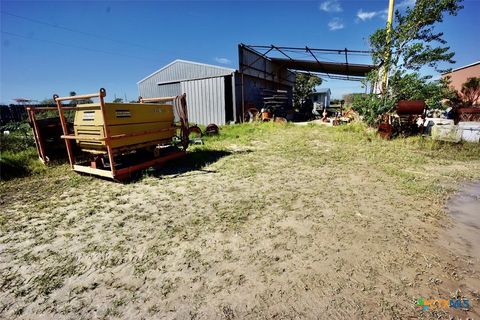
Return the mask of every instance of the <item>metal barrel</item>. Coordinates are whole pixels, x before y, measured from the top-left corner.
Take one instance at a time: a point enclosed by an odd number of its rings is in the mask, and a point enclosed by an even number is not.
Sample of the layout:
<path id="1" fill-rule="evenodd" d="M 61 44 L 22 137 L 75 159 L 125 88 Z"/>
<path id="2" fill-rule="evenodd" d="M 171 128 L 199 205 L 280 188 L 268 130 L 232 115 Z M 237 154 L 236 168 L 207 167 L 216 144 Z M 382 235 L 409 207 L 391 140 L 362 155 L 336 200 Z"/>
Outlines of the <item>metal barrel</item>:
<path id="1" fill-rule="evenodd" d="M 426 106 L 425 102 L 422 100 L 402 100 L 397 103 L 397 106 L 396 111 L 398 115 L 419 115 L 423 114 L 424 111 Z"/>

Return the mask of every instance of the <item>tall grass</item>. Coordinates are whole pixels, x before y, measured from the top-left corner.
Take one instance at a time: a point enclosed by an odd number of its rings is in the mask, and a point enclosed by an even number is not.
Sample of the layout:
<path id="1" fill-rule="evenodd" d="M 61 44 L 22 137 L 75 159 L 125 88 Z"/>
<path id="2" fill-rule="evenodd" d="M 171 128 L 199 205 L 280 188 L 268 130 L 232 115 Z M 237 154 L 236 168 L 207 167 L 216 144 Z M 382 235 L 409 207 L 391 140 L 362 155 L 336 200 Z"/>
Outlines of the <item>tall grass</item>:
<path id="1" fill-rule="evenodd" d="M 8 180 L 16 177 L 20 177 L 43 172 L 45 169 L 43 164 L 39 161 L 36 149 L 34 146 L 34 141 L 30 134 L 20 130 L 14 131 L 7 135 L 3 134 L 0 134 L 0 145 L 1 149 L 0 154 L 0 180 Z"/>

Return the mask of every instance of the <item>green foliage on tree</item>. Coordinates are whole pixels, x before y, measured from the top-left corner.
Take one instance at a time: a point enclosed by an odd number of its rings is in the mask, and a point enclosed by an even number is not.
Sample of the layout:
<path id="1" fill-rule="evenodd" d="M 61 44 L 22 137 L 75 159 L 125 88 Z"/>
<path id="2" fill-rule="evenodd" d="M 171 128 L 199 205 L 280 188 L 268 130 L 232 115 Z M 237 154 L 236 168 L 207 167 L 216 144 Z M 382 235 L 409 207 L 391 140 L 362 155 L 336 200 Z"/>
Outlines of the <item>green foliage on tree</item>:
<path id="1" fill-rule="evenodd" d="M 473 78 L 468 78 L 468 79 L 462 86 L 461 90 L 459 94 L 460 97 L 463 101 L 466 106 L 471 106 L 475 104 L 479 99 L 480 97 L 480 77 L 471 77 Z"/>
<path id="2" fill-rule="evenodd" d="M 434 31 L 436 24 L 443 22 L 445 15 L 451 15 L 455 16 L 464 7 L 460 4 L 462 0 L 417 0 L 413 8 L 407 7 L 403 15 L 397 10 L 395 13 L 395 22 L 391 34 L 391 43 L 386 43 L 387 33 L 387 28 L 379 29 L 372 34 L 369 39 L 373 54 L 374 64 L 386 63 L 385 59 L 387 51 L 391 48 L 391 53 L 389 61 L 389 70 L 400 71 L 408 70 L 413 71 L 417 71 L 426 66 L 432 67 L 439 72 L 438 64 L 442 62 L 454 63 L 454 52 L 450 51 L 450 47 L 446 46 L 447 42 L 443 38 L 443 33 Z"/>
<path id="3" fill-rule="evenodd" d="M 389 97 L 395 101 L 404 100 L 423 100 L 430 109 L 439 109 L 443 108 L 441 101 L 444 99 L 452 99 L 456 96 L 454 90 L 450 89 L 449 86 L 448 79 L 442 79 L 434 81 L 431 80 L 431 76 L 422 76 L 418 73 L 396 72 L 390 78 L 390 93 Z"/>
<path id="4" fill-rule="evenodd" d="M 383 113 L 391 110 L 399 100 L 424 100 L 429 108 L 441 108 L 441 99 L 450 98 L 454 95 L 449 88 L 447 80 L 431 81 L 431 77 L 422 76 L 418 71 L 425 66 L 440 72 L 445 70 L 439 70 L 439 63 L 454 63 L 454 54 L 447 45 L 442 32 L 436 32 L 435 27 L 438 23 L 441 23 L 446 15 L 455 16 L 463 7 L 460 0 L 417 0 L 413 8 L 408 7 L 403 14 L 397 10 L 395 14 L 395 21 L 391 33 L 391 42 L 387 42 L 387 28 L 377 30 L 369 37 L 373 62 L 384 67 L 388 64 L 389 74 L 389 83 L 388 90 L 376 98 L 374 94 L 361 96 L 354 99 L 354 107 L 371 125 Z M 382 68 L 371 72 L 367 77 L 367 81 L 377 85 L 381 80 L 381 75 Z M 391 53 L 387 59 L 387 52 L 391 47 Z"/>
<path id="5" fill-rule="evenodd" d="M 116 103 L 123 103 L 123 99 L 121 98 L 116 98 L 111 102 Z"/>
<path id="6" fill-rule="evenodd" d="M 296 80 L 293 93 L 293 102 L 296 107 L 300 106 L 311 93 L 316 92 L 315 87 L 322 84 L 322 79 L 319 77 L 313 74 L 297 72 L 296 75 Z"/>

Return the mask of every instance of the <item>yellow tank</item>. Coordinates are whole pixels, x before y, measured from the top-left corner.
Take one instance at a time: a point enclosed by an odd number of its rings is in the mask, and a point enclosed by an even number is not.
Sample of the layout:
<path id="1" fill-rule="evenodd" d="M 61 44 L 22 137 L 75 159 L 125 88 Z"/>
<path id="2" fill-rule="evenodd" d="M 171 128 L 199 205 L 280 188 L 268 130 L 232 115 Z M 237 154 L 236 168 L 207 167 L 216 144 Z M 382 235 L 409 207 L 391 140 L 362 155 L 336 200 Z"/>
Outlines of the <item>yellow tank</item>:
<path id="1" fill-rule="evenodd" d="M 74 126 L 74 130 L 77 144 L 82 150 L 90 153 L 101 154 L 107 153 L 107 147 L 105 139 L 106 135 L 104 124 L 106 123 L 111 149 L 116 153 L 151 147 L 160 144 L 170 144 L 175 133 L 173 106 L 165 104 L 127 103 L 105 103 L 105 120 L 102 114 L 100 103 L 92 103 L 78 105 L 75 113 Z"/>

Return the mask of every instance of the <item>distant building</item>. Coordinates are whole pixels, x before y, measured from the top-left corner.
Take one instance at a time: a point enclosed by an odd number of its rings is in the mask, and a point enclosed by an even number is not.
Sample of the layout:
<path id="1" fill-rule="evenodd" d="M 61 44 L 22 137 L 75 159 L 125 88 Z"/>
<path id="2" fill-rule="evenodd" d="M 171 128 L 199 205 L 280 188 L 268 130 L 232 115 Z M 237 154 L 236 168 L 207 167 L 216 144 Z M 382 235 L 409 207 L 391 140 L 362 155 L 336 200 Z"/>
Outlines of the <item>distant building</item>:
<path id="1" fill-rule="evenodd" d="M 329 108 L 328 107 L 330 106 L 331 94 L 331 90 L 328 88 L 320 88 L 315 92 L 311 94 L 311 98 L 314 105 L 317 105 L 323 109 L 325 107 Z"/>
<path id="2" fill-rule="evenodd" d="M 449 77 L 451 82 L 450 86 L 459 92 L 461 91 L 462 86 L 469 78 L 476 77 L 480 77 L 480 61 L 455 69 L 450 72 L 442 74 L 442 78 Z M 480 100 L 479 98 L 475 104 L 480 104 Z"/>

